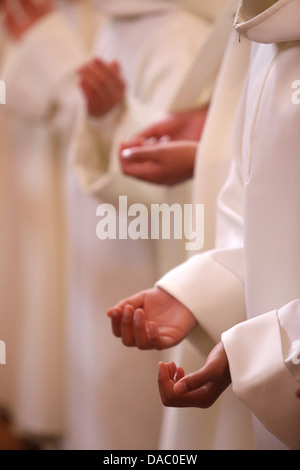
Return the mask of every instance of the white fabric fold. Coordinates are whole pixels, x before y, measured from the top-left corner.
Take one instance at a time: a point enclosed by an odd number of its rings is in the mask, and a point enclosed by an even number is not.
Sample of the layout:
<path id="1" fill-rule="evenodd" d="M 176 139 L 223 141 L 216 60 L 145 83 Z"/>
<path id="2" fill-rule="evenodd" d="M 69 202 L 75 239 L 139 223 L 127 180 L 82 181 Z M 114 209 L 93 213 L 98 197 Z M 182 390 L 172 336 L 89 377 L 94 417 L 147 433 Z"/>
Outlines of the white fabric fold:
<path id="1" fill-rule="evenodd" d="M 265 427 L 291 449 L 299 450 L 300 420 L 300 408 L 299 399 L 295 397 L 296 382 L 285 366 L 282 357 L 281 334 L 276 311 L 272 311 L 242 323 L 223 333 L 222 340 L 229 360 L 233 389 L 239 398 L 247 404 L 255 415 Z"/>

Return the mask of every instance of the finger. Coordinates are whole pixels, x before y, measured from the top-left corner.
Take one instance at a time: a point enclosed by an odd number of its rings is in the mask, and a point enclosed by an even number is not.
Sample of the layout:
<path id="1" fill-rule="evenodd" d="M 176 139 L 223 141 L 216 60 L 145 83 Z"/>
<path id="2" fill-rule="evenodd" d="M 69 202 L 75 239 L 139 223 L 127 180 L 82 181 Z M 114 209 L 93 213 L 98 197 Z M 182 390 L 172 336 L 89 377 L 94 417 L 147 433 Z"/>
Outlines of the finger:
<path id="1" fill-rule="evenodd" d="M 143 309 L 140 309 L 140 308 L 135 311 L 134 316 L 134 331 L 135 343 L 138 348 L 143 350 L 151 348 L 151 342 L 149 341 L 149 337 L 147 333 L 146 326 L 145 315 Z"/>
<path id="2" fill-rule="evenodd" d="M 109 69 L 115 74 L 121 75 L 120 74 L 121 68 L 119 63 L 116 61 L 114 61 L 109 64 L 108 65 Z"/>
<path id="3" fill-rule="evenodd" d="M 176 381 L 178 381 L 182 379 L 185 375 L 184 369 L 182 367 L 178 367 L 177 370 L 176 377 Z"/>
<path id="4" fill-rule="evenodd" d="M 177 394 L 183 394 L 197 389 L 212 381 L 218 381 L 224 385 L 228 386 L 231 380 L 228 362 L 225 350 L 222 342 L 219 342 L 212 350 L 209 355 L 204 366 L 199 370 L 186 376 L 177 383 L 174 388 Z"/>
<path id="5" fill-rule="evenodd" d="M 160 338 L 159 331 L 157 326 L 155 322 L 150 321 L 148 324 L 148 328 L 147 328 L 149 340 L 153 348 L 158 350 L 161 349 Z"/>
<path id="6" fill-rule="evenodd" d="M 195 407 L 206 408 L 211 405 L 215 398 L 210 392 L 210 385 L 205 388 L 183 395 L 177 395 L 174 391 L 174 380 L 173 376 L 176 372 L 180 374 L 182 372 L 182 368 L 177 368 L 174 363 L 167 363 L 160 362 L 159 366 L 158 383 L 160 396 L 164 406 L 173 407 Z"/>
<path id="7" fill-rule="evenodd" d="M 158 377 L 159 382 L 165 382 L 169 380 L 169 371 L 167 363 L 161 362 L 159 362 L 158 367 L 159 374 Z"/>
<path id="8" fill-rule="evenodd" d="M 185 152 L 185 153 L 191 149 L 195 152 L 197 147 L 193 142 L 188 142 L 182 141 L 174 142 L 166 141 L 168 140 L 162 142 L 151 138 L 152 145 L 150 142 L 149 144 L 149 139 L 141 143 L 143 144 L 136 147 L 132 145 L 128 148 L 124 148 L 120 153 L 121 159 L 124 159 L 124 163 L 132 164 L 133 163 L 140 163 L 150 161 L 154 163 L 162 164 L 166 159 L 171 159 L 176 151 L 176 156 L 180 151 L 180 155 Z M 140 139 L 143 137 L 137 136 L 136 139 Z"/>
<path id="9" fill-rule="evenodd" d="M 102 103 L 119 101 L 118 100 L 121 96 L 121 90 L 116 87 L 111 83 L 108 83 L 106 79 L 97 72 L 93 63 L 89 63 L 83 68 L 79 70 L 79 75 L 81 79 L 85 83 L 93 90 L 95 98 L 97 98 Z"/>
<path id="10" fill-rule="evenodd" d="M 113 334 L 117 337 L 121 337 L 122 332 L 121 327 L 122 311 L 119 309 L 114 309 L 111 316 L 111 322 Z"/>
<path id="11" fill-rule="evenodd" d="M 83 79 L 94 92 L 94 96 L 93 100 L 90 104 L 91 109 L 94 109 L 95 114 L 99 113 L 99 115 L 105 113 L 123 99 L 124 91 L 124 86 L 117 83 L 112 80 L 108 81 L 102 74 L 97 72 L 94 64 L 88 64 L 83 71 L 83 69 L 78 73 L 82 81 Z"/>
<path id="12" fill-rule="evenodd" d="M 166 144 L 164 143 L 168 143 L 172 140 L 170 136 L 168 135 L 163 135 L 163 136 L 159 138 L 159 143 Z"/>
<path id="13" fill-rule="evenodd" d="M 152 146 L 158 143 L 159 141 L 159 139 L 157 137 L 153 136 L 148 138 L 144 140 L 144 146 L 145 146 L 149 145 Z"/>
<path id="14" fill-rule="evenodd" d="M 160 161 L 161 149 L 161 144 L 153 145 L 146 145 L 143 141 L 143 145 L 135 147 L 131 146 L 130 148 L 125 148 L 121 153 L 121 158 L 125 160 L 128 164 L 145 162 L 149 161 L 157 163 Z"/>
<path id="15" fill-rule="evenodd" d="M 173 386 L 173 382 L 170 378 L 168 365 L 166 363 L 160 362 L 158 366 L 158 383 L 159 391 L 162 402 L 165 406 L 170 406 L 171 401 L 174 397 Z"/>
<path id="16" fill-rule="evenodd" d="M 151 137 L 155 137 L 158 139 L 162 138 L 163 136 L 168 135 L 168 136 L 172 135 L 173 127 L 171 119 L 168 118 L 152 125 L 141 131 L 138 135 L 146 139 L 153 138 Z"/>
<path id="17" fill-rule="evenodd" d="M 216 384 L 211 382 L 197 390 L 181 395 L 176 394 L 174 390 L 174 381 L 168 378 L 168 365 L 160 362 L 159 367 L 159 372 L 158 383 L 160 396 L 163 404 L 168 407 L 175 407 L 184 408 L 189 407 L 208 408 L 214 403 L 223 391 Z"/>
<path id="18" fill-rule="evenodd" d="M 106 312 L 108 317 L 111 318 L 112 318 L 112 315 L 116 312 L 114 311 L 118 308 L 115 306 L 111 307 L 106 311 L 108 312 Z"/>
<path id="19" fill-rule="evenodd" d="M 167 363 L 167 367 L 169 372 L 169 378 L 174 381 L 175 379 L 175 377 L 177 369 L 176 364 L 172 361 L 171 361 Z"/>
<path id="20" fill-rule="evenodd" d="M 170 347 L 174 346 L 174 342 L 173 338 L 166 335 L 161 334 L 158 327 L 155 322 L 149 322 L 148 325 L 148 335 L 153 349 L 159 350 L 166 349 Z"/>
<path id="21" fill-rule="evenodd" d="M 35 17 L 37 16 L 39 12 L 39 8 L 37 4 L 31 0 L 19 0 L 19 2 L 24 11 L 30 18 Z"/>
<path id="22" fill-rule="evenodd" d="M 85 96 L 89 104 L 93 99 L 95 99 L 96 94 L 95 91 L 89 84 L 86 80 L 82 79 L 80 79 L 79 84 L 84 93 Z"/>
<path id="23" fill-rule="evenodd" d="M 179 380 L 185 376 L 185 373 L 183 368 L 181 367 L 177 367 L 175 363 L 172 361 L 168 363 L 167 366 L 169 370 L 169 376 L 172 381 L 173 379 L 174 384 Z"/>
<path id="24" fill-rule="evenodd" d="M 82 91 L 85 97 L 89 114 L 92 115 L 96 115 L 98 110 L 98 105 L 99 99 L 97 94 L 93 88 L 84 80 L 80 80 L 79 84 Z"/>
<path id="25" fill-rule="evenodd" d="M 145 291 L 142 291 L 138 293 L 121 301 L 117 304 L 108 310 L 108 315 L 110 315 L 110 314 L 114 308 L 120 308 L 122 311 L 127 305 L 131 305 L 133 308 L 135 310 L 139 308 L 143 308 L 144 304 L 145 295 Z"/>
<path id="26" fill-rule="evenodd" d="M 34 19 L 40 17 L 54 8 L 52 1 L 48 0 L 45 0 L 39 3 L 37 3 L 31 0 L 19 0 L 20 3 L 24 11 L 29 17 Z"/>
<path id="27" fill-rule="evenodd" d="M 146 161 L 151 160 L 151 152 L 149 155 L 148 149 L 143 146 L 135 147 L 137 146 L 133 146 L 125 148 L 120 152 L 120 154 L 121 159 L 124 159 L 126 163 L 133 163 L 138 162 L 138 163 Z"/>
<path id="28" fill-rule="evenodd" d="M 107 93 L 107 91 L 104 83 L 100 80 L 99 79 L 97 75 L 94 71 L 93 67 L 91 64 L 87 64 L 79 73 L 81 80 L 82 83 L 86 84 L 89 88 L 93 90 L 95 96 L 98 96 L 102 98 L 100 99 L 106 99 Z"/>
<path id="29" fill-rule="evenodd" d="M 121 163 L 122 170 L 125 175 L 150 183 L 155 184 L 165 184 L 165 179 L 162 170 L 161 166 L 153 162 L 145 162 L 141 163 L 136 163 L 128 165 L 123 163 Z"/>
<path id="30" fill-rule="evenodd" d="M 124 310 L 124 312 L 122 316 L 121 325 L 121 333 L 122 341 L 125 346 L 134 346 L 135 344 L 135 339 L 133 327 L 134 310 L 132 306 L 131 305 L 127 305 Z"/>
<path id="31" fill-rule="evenodd" d="M 119 72 L 115 72 L 114 67 L 109 66 L 109 65 L 104 63 L 101 59 L 97 58 L 93 62 L 92 67 L 93 65 L 93 70 L 97 77 L 103 84 L 109 92 L 114 94 L 123 92 L 125 88 L 125 83 L 119 74 Z"/>
<path id="32" fill-rule="evenodd" d="M 136 147 L 140 147 L 144 143 L 145 139 L 141 137 L 137 136 L 135 136 L 129 141 L 125 142 L 121 142 L 119 149 L 119 151 L 120 157 L 123 151 L 123 150 L 132 148 Z"/>
<path id="33" fill-rule="evenodd" d="M 120 70 L 122 69 L 117 61 L 110 62 L 112 63 L 107 63 L 100 58 L 99 57 L 95 57 L 93 61 L 93 64 L 95 68 L 95 70 L 101 72 L 105 76 L 108 81 L 113 80 L 116 78 L 121 79 Z"/>
<path id="34" fill-rule="evenodd" d="M 184 395 L 178 395 L 183 406 L 188 406 L 197 407 L 205 409 L 212 406 L 227 387 L 217 382 L 209 382 L 196 390 L 188 393 Z M 174 390 L 175 392 L 175 385 Z"/>
<path id="35" fill-rule="evenodd" d="M 88 65 L 90 64 L 90 60 L 89 62 L 85 63 L 78 68 L 77 71 L 78 74 L 83 75 L 88 72 Z"/>
<path id="36" fill-rule="evenodd" d="M 205 385 L 213 379 L 211 372 L 205 366 L 198 371 L 197 371 L 186 376 L 177 382 L 174 387 L 174 391 L 178 394 L 184 394 L 196 390 Z"/>

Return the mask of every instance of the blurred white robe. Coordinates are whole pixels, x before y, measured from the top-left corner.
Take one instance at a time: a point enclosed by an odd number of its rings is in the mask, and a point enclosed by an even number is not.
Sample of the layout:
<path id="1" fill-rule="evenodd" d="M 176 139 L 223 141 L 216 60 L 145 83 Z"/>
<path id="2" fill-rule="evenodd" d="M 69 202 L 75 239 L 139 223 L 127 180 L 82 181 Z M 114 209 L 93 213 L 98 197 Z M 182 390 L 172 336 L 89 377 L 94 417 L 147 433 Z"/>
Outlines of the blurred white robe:
<path id="1" fill-rule="evenodd" d="M 92 32 L 96 25 L 96 15 L 90 16 L 90 8 L 83 2 L 58 3 L 61 12 L 42 20 L 17 43 L 12 43 L 4 62 L 2 72 L 7 88 L 7 104 L 1 108 L 1 146 L 2 150 L 1 171 L 5 186 L 1 185 L 1 204 L 5 200 L 5 207 L 1 219 L 1 326 L 7 339 L 7 363 L 4 376 L 5 386 L 1 388 L 0 396 L 2 403 L 11 408 L 18 432 L 40 436 L 61 436 L 64 432 L 64 381 L 66 302 L 65 269 L 65 227 L 64 178 L 65 162 L 64 139 L 69 140 L 68 128 L 54 122 L 52 115 L 53 98 L 50 82 L 59 78 L 52 66 L 51 46 L 42 57 L 33 53 L 40 47 L 39 40 L 47 40 L 47 23 L 57 16 L 55 39 L 58 48 L 55 52 L 57 63 L 66 68 L 66 55 L 68 59 L 68 68 L 73 69 L 87 57 Z M 50 68 L 45 81 L 44 70 Z M 47 41 L 52 42 L 53 31 Z M 38 88 L 38 97 L 32 97 Z M 6 139 L 5 151 L 2 139 Z"/>
<path id="2" fill-rule="evenodd" d="M 19 322 L 18 311 L 18 297 L 15 293 L 18 291 L 17 276 L 17 260 L 18 248 L 16 237 L 16 233 L 13 222 L 15 219 L 14 210 L 15 210 L 13 198 L 14 190 L 12 183 L 13 159 L 11 158 L 14 152 L 14 138 L 15 122 L 4 113 L 5 104 L 0 104 L 0 135 L 1 155 L 0 164 L 1 168 L 0 173 L 0 257 L 1 261 L 0 266 L 0 303 L 1 307 L 0 324 L 0 337 L 2 341 L 5 341 L 8 366 L 1 367 L 0 384 L 0 405 L 8 410 L 13 409 L 16 397 L 15 374 L 16 368 L 15 361 L 17 360 L 16 343 Z M 9 48 L 9 42 L 4 30 L 2 23 L 0 23 L 0 79 L 2 79 L 2 65 Z"/>
<path id="3" fill-rule="evenodd" d="M 210 29 L 210 21 L 183 10 L 165 11 L 159 14 L 145 14 L 143 1 L 139 3 L 139 13 L 126 18 L 127 2 L 123 2 L 125 12 L 121 9 L 100 35 L 99 41 L 95 46 L 95 53 L 107 61 L 119 60 L 128 89 L 125 103 L 115 109 L 105 118 L 91 121 L 86 120 L 79 134 L 79 144 L 73 157 L 74 167 L 84 190 L 93 197 L 84 196 L 74 187 L 74 195 L 78 194 L 78 203 L 72 204 L 74 217 L 73 222 L 77 235 L 73 274 L 73 304 L 71 324 L 75 325 L 73 337 L 73 355 L 76 347 L 78 360 L 75 365 L 73 393 L 74 399 L 72 417 L 83 424 L 77 429 L 71 442 L 71 446 L 88 448 L 141 449 L 154 449 L 158 446 L 162 408 L 156 384 L 157 365 L 162 354 L 154 351 L 141 352 L 126 348 L 111 334 L 109 321 L 105 316 L 106 309 L 121 299 L 152 285 L 157 275 L 173 265 L 166 253 L 160 256 L 158 242 L 149 240 L 97 240 L 95 232 L 98 220 L 95 216 L 97 206 L 103 202 L 113 203 L 117 207 L 119 195 L 126 195 L 129 203 L 145 203 L 149 208 L 151 203 L 167 201 L 165 190 L 149 184 L 138 182 L 123 175 L 118 167 L 117 150 L 120 142 L 130 138 L 137 132 L 166 114 L 199 49 Z M 115 428 L 113 411 L 118 414 L 119 429 Z M 78 371 L 86 387 L 78 387 Z M 84 403 L 85 416 L 76 403 Z M 105 439 L 107 431 L 112 433 L 111 440 Z M 101 413 L 104 407 L 106 411 L 104 420 Z M 114 5 L 112 1 L 104 10 Z M 183 259 L 184 253 L 180 253 L 179 259 Z M 89 368 L 83 366 L 88 362 Z M 78 229 L 80 224 L 81 236 Z"/>

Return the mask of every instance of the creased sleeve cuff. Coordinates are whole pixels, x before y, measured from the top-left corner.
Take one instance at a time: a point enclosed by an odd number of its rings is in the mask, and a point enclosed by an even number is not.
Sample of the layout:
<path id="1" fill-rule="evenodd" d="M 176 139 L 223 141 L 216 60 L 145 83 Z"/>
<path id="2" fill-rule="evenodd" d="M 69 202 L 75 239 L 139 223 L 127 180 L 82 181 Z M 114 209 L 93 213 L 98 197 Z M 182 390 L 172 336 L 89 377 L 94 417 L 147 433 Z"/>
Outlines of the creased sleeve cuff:
<path id="1" fill-rule="evenodd" d="M 239 324 L 222 334 L 222 339 L 229 362 L 233 391 L 251 410 L 266 428 L 287 446 L 291 449 L 300 449 L 300 400 L 296 398 L 295 393 L 297 383 L 284 364 L 282 353 L 280 330 L 276 311 L 272 311 Z"/>
<path id="2" fill-rule="evenodd" d="M 215 342 L 220 341 L 222 333 L 236 324 L 245 320 L 246 316 L 245 309 L 244 288 L 240 280 L 233 274 L 213 259 L 210 252 L 194 256 L 184 263 L 168 273 L 155 284 L 165 290 L 188 308 L 193 313 L 199 324 Z"/>

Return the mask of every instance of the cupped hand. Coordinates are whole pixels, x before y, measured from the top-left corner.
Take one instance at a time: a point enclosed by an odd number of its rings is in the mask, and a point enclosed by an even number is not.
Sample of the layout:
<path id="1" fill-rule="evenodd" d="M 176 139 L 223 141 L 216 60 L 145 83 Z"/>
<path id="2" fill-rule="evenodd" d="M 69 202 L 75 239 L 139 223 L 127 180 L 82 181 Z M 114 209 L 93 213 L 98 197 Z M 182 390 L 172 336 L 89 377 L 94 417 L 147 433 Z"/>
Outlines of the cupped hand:
<path id="1" fill-rule="evenodd" d="M 157 286 L 148 290 L 143 291 L 122 301 L 113 307 L 109 309 L 107 313 L 111 320 L 112 330 L 115 336 L 121 338 L 124 345 L 131 347 L 135 346 L 140 349 L 153 349 L 162 350 L 174 346 L 183 340 L 197 324 L 196 320 L 192 314 L 186 307 L 165 291 Z"/>
<path id="2" fill-rule="evenodd" d="M 107 63 L 99 58 L 94 58 L 84 65 L 78 70 L 80 85 L 85 97 L 89 114 L 93 117 L 100 117 L 104 115 L 114 108 L 119 103 L 123 100 L 126 88 L 125 83 L 121 75 L 119 63 L 115 62 Z"/>
<path id="3" fill-rule="evenodd" d="M 205 365 L 199 370 L 184 377 L 184 372 L 182 368 L 177 368 L 173 362 L 169 363 L 159 363 L 159 374 L 158 381 L 160 396 L 164 405 L 168 407 L 192 407 L 207 408 L 213 405 L 218 398 L 230 384 L 231 380 L 227 356 L 222 341 L 213 348 L 208 357 Z"/>
<path id="4" fill-rule="evenodd" d="M 209 105 L 198 108 L 171 114 L 164 119 L 150 126 L 138 133 L 135 137 L 141 138 L 145 140 L 154 138 L 158 140 L 167 136 L 171 141 L 185 140 L 198 142 L 200 140 L 207 117 Z"/>
<path id="5" fill-rule="evenodd" d="M 136 135 L 128 142 L 123 142 L 120 146 L 119 157 L 120 165 L 124 174 L 144 181 L 156 184 L 172 186 L 187 181 L 193 177 L 197 147 L 202 134 L 208 111 L 208 106 L 197 109 L 182 112 L 170 115 L 166 118 L 150 126 Z"/>
<path id="6" fill-rule="evenodd" d="M 146 143 L 129 148 L 123 146 L 120 150 L 120 163 L 123 173 L 134 178 L 144 181 L 160 185 L 172 186 L 187 181 L 193 177 L 197 147 L 197 143 L 192 141 L 182 141 L 174 142 L 167 141 L 156 143 Z"/>

